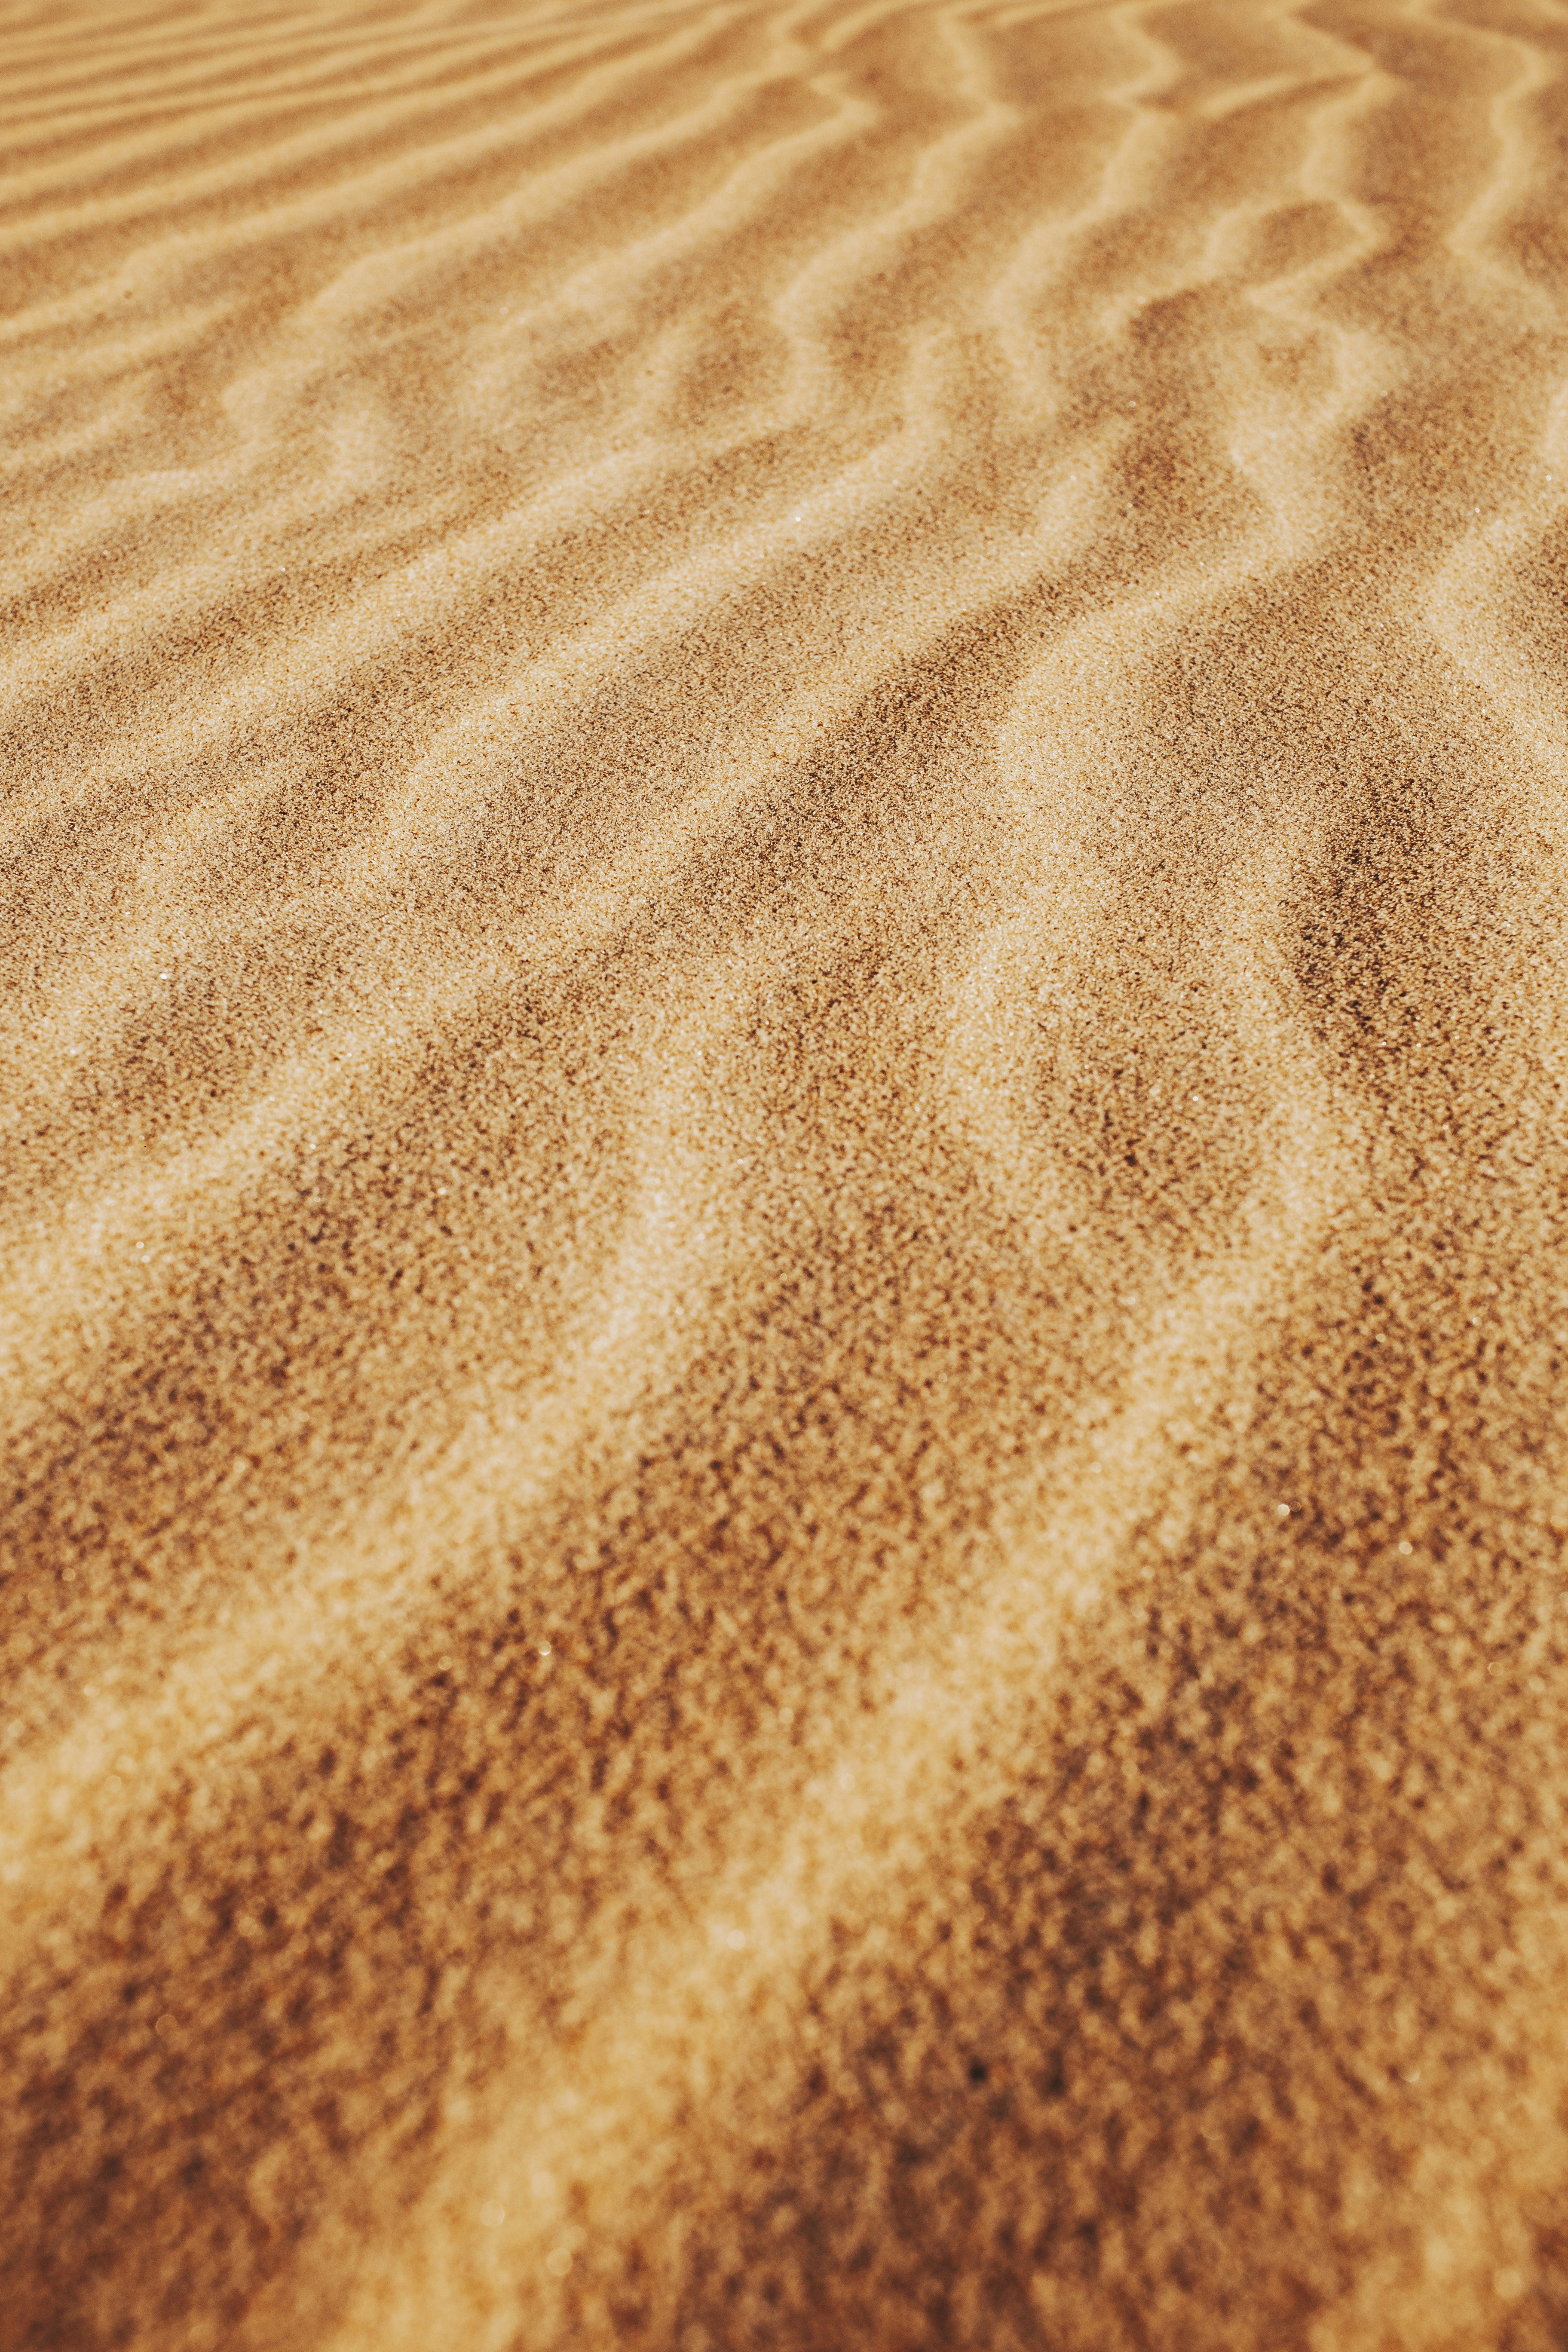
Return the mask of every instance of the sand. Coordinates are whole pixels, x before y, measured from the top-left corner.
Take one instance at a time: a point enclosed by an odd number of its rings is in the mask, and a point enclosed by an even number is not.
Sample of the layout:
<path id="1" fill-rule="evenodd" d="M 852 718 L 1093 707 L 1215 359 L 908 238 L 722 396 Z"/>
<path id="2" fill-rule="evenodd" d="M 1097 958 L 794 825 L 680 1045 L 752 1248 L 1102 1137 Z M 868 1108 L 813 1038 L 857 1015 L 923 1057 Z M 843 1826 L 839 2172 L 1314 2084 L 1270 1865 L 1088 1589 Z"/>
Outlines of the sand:
<path id="1" fill-rule="evenodd" d="M 81 2352 L 1550 2352 L 1568 2342 L 1567 1001 L 1568 9 L 1539 0 L 913 5 L 66 4 L 0 9 L 5 812 L 4 1558 L 0 2345 Z"/>

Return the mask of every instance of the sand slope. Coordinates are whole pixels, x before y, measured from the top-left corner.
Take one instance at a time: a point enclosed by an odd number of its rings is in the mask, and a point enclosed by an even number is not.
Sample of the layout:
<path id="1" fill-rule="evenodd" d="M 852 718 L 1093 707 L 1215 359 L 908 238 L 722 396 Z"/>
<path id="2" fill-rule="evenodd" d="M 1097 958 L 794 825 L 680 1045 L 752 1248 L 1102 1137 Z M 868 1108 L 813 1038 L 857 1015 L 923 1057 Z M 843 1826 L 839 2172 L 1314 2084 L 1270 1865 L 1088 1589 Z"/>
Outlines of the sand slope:
<path id="1" fill-rule="evenodd" d="M 0 401 L 4 407 L 4 1790 L 0 1822 L 1 2345 L 87 2352 L 925 2351 L 1547 2352 L 1568 2340 L 1568 1690 L 1563 895 L 1568 844 L 1568 10 L 1544 0 L 1203 0 L 1203 5 L 90 5 L 0 8 Z"/>

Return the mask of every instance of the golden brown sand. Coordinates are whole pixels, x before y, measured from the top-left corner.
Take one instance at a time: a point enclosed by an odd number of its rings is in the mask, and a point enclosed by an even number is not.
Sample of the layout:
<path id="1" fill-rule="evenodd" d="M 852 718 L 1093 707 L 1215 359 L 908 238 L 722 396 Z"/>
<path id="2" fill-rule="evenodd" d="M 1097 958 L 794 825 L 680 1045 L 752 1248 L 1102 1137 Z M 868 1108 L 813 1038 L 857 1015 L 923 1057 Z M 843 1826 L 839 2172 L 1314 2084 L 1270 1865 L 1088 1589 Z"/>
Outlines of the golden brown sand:
<path id="1" fill-rule="evenodd" d="M 76 2352 L 1549 2352 L 1568 2343 L 1568 1295 L 1564 867 L 1568 858 L 1568 9 L 1547 0 L 803 5 L 68 4 L 0 11 L 5 451 L 5 1639 L 3 2345 Z"/>

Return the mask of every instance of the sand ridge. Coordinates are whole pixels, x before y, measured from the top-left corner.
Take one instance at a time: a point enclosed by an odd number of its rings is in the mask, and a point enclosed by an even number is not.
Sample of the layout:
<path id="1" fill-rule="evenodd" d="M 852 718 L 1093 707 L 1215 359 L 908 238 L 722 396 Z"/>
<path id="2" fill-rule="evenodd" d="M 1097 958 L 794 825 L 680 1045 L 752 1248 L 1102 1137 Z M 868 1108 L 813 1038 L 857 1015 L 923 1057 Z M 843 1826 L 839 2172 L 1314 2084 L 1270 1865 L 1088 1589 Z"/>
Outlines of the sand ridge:
<path id="1" fill-rule="evenodd" d="M 1122 5 L 106 6 L 0 7 L 5 926 L 0 1434 L 5 1459 L 0 1940 L 6 2347 L 528 2347 L 1548 2352 L 1568 2331 L 1564 1175 L 1565 11 L 1552 0 L 1122 0 Z"/>

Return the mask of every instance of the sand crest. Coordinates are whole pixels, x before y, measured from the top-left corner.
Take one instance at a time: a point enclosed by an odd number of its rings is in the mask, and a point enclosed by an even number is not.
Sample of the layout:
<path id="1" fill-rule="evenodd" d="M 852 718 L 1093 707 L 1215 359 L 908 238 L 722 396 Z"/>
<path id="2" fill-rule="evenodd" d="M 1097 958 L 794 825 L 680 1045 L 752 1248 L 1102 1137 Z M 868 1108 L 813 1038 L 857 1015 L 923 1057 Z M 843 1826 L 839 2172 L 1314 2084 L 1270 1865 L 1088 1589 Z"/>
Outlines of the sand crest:
<path id="1" fill-rule="evenodd" d="M 1568 9 L 1551 0 L 1201 0 L 1201 5 L 0 5 L 4 1080 L 0 2352 L 1552 2352 L 1568 2340 L 1568 1300 L 1564 873 L 1568 859 Z"/>

